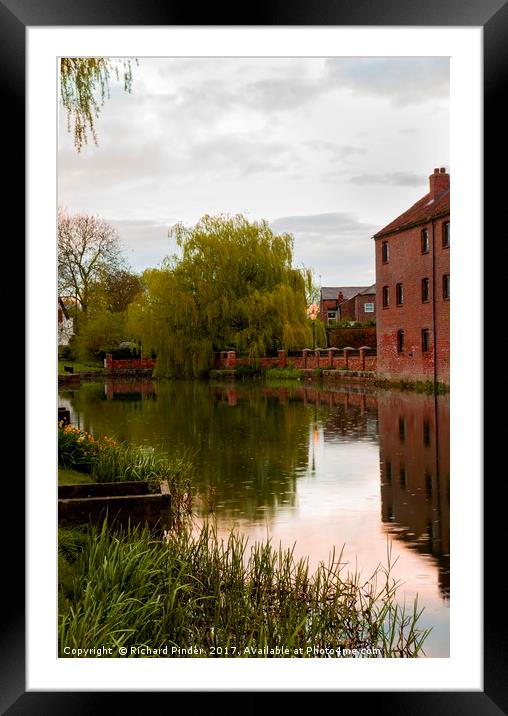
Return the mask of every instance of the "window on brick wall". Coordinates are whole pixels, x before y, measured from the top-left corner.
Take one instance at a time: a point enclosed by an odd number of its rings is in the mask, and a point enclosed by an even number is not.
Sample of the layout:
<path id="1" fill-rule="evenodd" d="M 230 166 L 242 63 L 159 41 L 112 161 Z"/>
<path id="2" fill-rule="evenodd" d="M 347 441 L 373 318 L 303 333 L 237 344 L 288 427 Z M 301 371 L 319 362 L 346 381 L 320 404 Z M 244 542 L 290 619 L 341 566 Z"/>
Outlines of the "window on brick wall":
<path id="1" fill-rule="evenodd" d="M 387 241 L 383 241 L 382 244 L 382 262 L 384 263 L 388 263 L 389 261 L 389 245 Z"/>
<path id="2" fill-rule="evenodd" d="M 336 322 L 337 318 L 337 311 L 328 311 L 327 314 L 328 323 L 331 323 Z"/>
<path id="3" fill-rule="evenodd" d="M 444 274 L 443 277 L 443 299 L 445 300 L 449 300 L 450 298 L 450 274 Z"/>
<path id="4" fill-rule="evenodd" d="M 450 246 L 450 222 L 444 222 L 442 226 L 442 246 L 445 248 Z"/>
<path id="5" fill-rule="evenodd" d="M 425 352 L 423 353 L 429 352 L 430 348 L 430 331 L 428 328 L 424 328 L 421 332 L 421 338 L 422 352 Z"/>
<path id="6" fill-rule="evenodd" d="M 374 303 L 365 303 L 364 306 L 364 312 L 367 313 L 373 313 L 374 311 Z"/>
<path id="7" fill-rule="evenodd" d="M 423 229 L 421 232 L 421 250 L 422 254 L 428 253 L 430 248 L 429 235 L 429 233 L 427 229 Z"/>
<path id="8" fill-rule="evenodd" d="M 400 329 L 397 332 L 397 352 L 401 354 L 404 350 L 404 331 Z"/>
<path id="9" fill-rule="evenodd" d="M 396 286 L 396 302 L 398 306 L 403 305 L 404 301 L 404 288 L 402 283 L 397 283 Z"/>
<path id="10" fill-rule="evenodd" d="M 429 278 L 423 278 L 421 282 L 421 290 L 422 302 L 428 302 L 430 299 L 430 282 Z"/>
<path id="11" fill-rule="evenodd" d="M 389 287 L 387 286 L 383 286 L 382 291 L 382 302 L 383 308 L 387 308 L 389 305 Z"/>

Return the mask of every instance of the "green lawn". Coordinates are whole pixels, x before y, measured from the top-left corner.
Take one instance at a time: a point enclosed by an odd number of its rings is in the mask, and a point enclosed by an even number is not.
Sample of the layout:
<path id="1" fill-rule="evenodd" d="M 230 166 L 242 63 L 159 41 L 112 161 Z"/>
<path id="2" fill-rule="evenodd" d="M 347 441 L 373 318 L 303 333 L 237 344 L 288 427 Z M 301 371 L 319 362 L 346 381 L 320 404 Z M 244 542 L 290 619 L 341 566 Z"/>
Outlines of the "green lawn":
<path id="1" fill-rule="evenodd" d="M 104 369 L 104 364 L 100 361 L 93 361 L 81 362 L 75 361 L 58 359 L 58 374 L 65 374 L 64 366 L 72 366 L 74 370 L 74 373 L 90 371 L 100 371 Z"/>
<path id="2" fill-rule="evenodd" d="M 93 482 L 90 474 L 76 471 L 72 469 L 60 467 L 59 465 L 58 470 L 58 485 L 84 484 Z"/>

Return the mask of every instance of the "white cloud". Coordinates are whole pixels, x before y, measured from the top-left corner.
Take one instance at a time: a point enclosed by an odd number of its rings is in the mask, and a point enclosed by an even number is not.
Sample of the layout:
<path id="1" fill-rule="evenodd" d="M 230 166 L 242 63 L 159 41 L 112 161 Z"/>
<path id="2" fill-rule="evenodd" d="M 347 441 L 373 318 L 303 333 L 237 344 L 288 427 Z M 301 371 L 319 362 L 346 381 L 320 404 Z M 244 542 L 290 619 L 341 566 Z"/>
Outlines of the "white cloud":
<path id="1" fill-rule="evenodd" d="M 328 58 L 326 64 L 331 81 L 341 88 L 346 88 L 354 92 L 384 99 L 398 106 L 427 103 L 437 98 L 447 99 L 449 92 L 449 59 L 441 57 L 377 57 L 375 58 Z"/>
<path id="2" fill-rule="evenodd" d="M 359 185 L 390 185 L 397 186 L 420 187 L 423 189 L 426 185 L 428 180 L 426 175 L 422 175 L 411 172 L 394 172 L 388 173 L 371 174 L 367 173 L 353 176 L 348 180 L 352 183 Z"/>
<path id="3" fill-rule="evenodd" d="M 362 222 L 355 215 L 347 213 L 328 213 L 315 215 L 282 217 L 271 222 L 271 229 L 279 233 L 287 232 L 293 234 L 295 262 L 313 268 L 317 278 L 322 277 L 320 282 L 324 285 L 367 285 L 375 280 L 374 271 L 374 245 L 372 239 L 377 227 Z"/>

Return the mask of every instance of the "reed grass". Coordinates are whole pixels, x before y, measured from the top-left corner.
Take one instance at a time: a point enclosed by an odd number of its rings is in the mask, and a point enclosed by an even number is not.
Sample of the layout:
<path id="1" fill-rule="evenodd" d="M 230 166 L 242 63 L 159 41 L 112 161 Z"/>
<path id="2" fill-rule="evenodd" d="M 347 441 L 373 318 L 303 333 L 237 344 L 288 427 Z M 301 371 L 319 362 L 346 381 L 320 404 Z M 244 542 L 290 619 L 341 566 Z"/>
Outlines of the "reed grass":
<path id="1" fill-rule="evenodd" d="M 249 549 L 246 538 L 232 531 L 227 539 L 219 539 L 214 527 L 206 523 L 197 532 L 184 525 L 162 538 L 144 527 L 110 530 L 106 522 L 100 527 L 89 527 L 76 538 L 60 529 L 60 557 L 66 566 L 60 584 L 59 652 L 64 657 L 71 648 L 112 647 L 112 656 L 119 656 L 118 647 L 127 647 L 128 656 L 265 657 L 275 656 L 302 657 L 344 656 L 344 650 L 378 650 L 371 653 L 351 653 L 355 656 L 396 657 L 417 657 L 429 630 L 418 629 L 421 612 L 416 603 L 409 610 L 396 602 L 397 584 L 391 577 L 392 564 L 381 566 L 366 580 L 357 572 L 349 571 L 340 554 L 334 554 L 311 575 L 306 559 L 296 560 L 293 551 L 273 547 L 270 542 L 253 544 Z M 190 646 L 197 650 L 192 654 L 179 652 Z M 162 652 L 139 652 L 148 647 Z M 276 653 L 277 649 L 287 649 L 288 653 Z"/>

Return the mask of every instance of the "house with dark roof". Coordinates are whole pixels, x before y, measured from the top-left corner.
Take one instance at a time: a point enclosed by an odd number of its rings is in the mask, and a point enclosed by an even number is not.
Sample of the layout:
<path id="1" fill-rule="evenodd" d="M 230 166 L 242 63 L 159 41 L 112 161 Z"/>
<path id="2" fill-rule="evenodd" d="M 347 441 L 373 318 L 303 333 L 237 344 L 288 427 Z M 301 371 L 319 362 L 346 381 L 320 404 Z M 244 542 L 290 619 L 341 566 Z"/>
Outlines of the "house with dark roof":
<path id="1" fill-rule="evenodd" d="M 413 205 L 375 234 L 377 303 L 377 372 L 388 379 L 450 383 L 450 177 L 445 168 L 436 168 L 429 178 L 429 191 Z"/>
<path id="2" fill-rule="evenodd" d="M 376 289 L 375 284 L 369 287 L 359 286 L 325 287 L 321 288 L 320 301 L 320 316 L 322 321 L 327 324 L 332 324 L 343 320 L 347 320 L 364 323 L 375 319 L 376 315 Z"/>
<path id="3" fill-rule="evenodd" d="M 365 288 L 339 304 L 340 320 L 348 320 L 363 323 L 367 323 L 376 319 L 376 284 Z"/>

